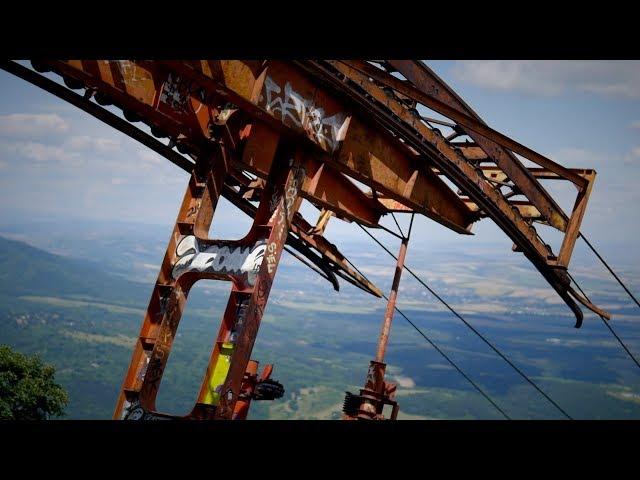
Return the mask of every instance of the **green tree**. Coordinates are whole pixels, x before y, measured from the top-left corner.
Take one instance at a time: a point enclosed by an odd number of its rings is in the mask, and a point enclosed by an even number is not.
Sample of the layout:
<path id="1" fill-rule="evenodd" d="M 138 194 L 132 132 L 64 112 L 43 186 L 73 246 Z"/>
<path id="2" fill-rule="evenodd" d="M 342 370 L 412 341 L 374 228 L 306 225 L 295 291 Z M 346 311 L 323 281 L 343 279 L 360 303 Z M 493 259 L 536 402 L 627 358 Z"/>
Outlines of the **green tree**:
<path id="1" fill-rule="evenodd" d="M 62 387 L 54 382 L 55 367 L 44 363 L 38 356 L 26 356 L 18 352 L 13 351 L 9 346 L 0 345 L 0 419 L 7 420 L 43 420 L 64 415 L 64 408 L 68 402 L 68 395 Z"/>

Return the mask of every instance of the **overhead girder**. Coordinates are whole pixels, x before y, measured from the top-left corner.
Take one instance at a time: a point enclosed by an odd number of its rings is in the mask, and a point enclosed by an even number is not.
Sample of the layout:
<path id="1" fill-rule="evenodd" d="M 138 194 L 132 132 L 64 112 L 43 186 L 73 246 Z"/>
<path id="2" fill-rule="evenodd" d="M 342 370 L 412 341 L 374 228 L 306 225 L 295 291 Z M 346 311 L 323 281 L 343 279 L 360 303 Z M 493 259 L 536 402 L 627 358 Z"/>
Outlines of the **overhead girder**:
<path id="1" fill-rule="evenodd" d="M 75 78 L 104 95 L 128 113 L 132 113 L 150 123 L 189 149 L 197 148 L 199 144 L 210 143 L 210 125 L 215 125 L 225 103 L 204 97 L 202 91 L 190 91 L 187 85 L 182 92 L 177 88 L 167 94 L 166 83 L 180 84 L 177 77 L 159 78 L 158 67 L 143 62 L 145 67 L 141 67 L 135 62 L 127 62 L 127 68 L 113 67 L 120 62 L 92 61 L 47 61 L 46 63 L 65 76 Z M 301 195 L 314 203 L 336 211 L 341 217 L 350 219 L 374 227 L 383 211 L 381 206 L 368 198 L 352 183 L 330 167 L 319 170 L 317 162 L 311 156 L 307 160 L 310 170 L 318 174 L 314 181 L 306 181 Z M 261 157 L 265 164 L 255 172 L 264 177 L 267 173 L 280 136 L 270 135 L 269 144 L 264 145 Z M 170 98 L 170 102 L 181 102 L 185 105 L 184 112 L 176 113 L 175 109 L 167 107 L 162 99 L 163 95 Z M 249 156 L 235 156 L 236 163 L 248 160 Z M 260 132 L 266 130 L 256 125 L 253 131 Z M 246 140 L 256 145 L 249 134 Z M 239 79 L 246 83 L 246 77 L 239 75 Z M 212 98 L 218 100 L 222 97 L 218 94 Z M 247 165 L 247 170 L 252 170 L 253 165 Z M 345 202 L 344 198 L 351 198 L 351 202 Z M 216 104 L 209 106 L 207 100 Z"/>
<path id="2" fill-rule="evenodd" d="M 351 114 L 334 97 L 312 83 L 298 70 L 281 62 L 271 62 L 264 64 L 261 73 L 256 72 L 253 87 L 242 89 L 236 82 L 246 82 L 248 78 L 230 74 L 214 77 L 213 61 L 194 62 L 162 62 L 185 77 L 197 82 L 198 86 L 213 92 L 226 92 L 229 100 L 255 119 L 264 121 L 280 132 L 288 130 L 308 138 L 309 143 L 319 148 L 309 150 L 312 157 L 375 189 L 412 206 L 415 210 L 460 233 L 470 233 L 471 224 L 477 219 L 451 189 L 431 172 L 416 163 L 413 158 L 386 134 L 367 125 L 362 119 Z M 309 118 L 314 118 L 315 125 L 309 125 Z M 251 91 L 250 97 L 241 97 Z"/>
<path id="3" fill-rule="evenodd" d="M 346 177 L 325 163 L 319 162 L 312 154 L 305 156 L 304 165 L 307 174 L 302 189 L 302 196 L 313 203 L 333 211 L 346 218 L 376 228 L 380 217 L 385 212 L 381 204 L 370 198 L 352 182 Z M 280 135 L 269 127 L 263 124 L 254 124 L 249 126 L 251 133 L 247 135 L 242 152 L 241 163 L 243 167 L 261 177 L 265 179 L 270 170 L 274 152 L 279 140 Z"/>
<path id="4" fill-rule="evenodd" d="M 499 168 L 490 166 L 480 166 L 483 173 L 488 179 L 503 182 L 508 181 L 509 179 L 506 173 Z M 538 179 L 551 180 L 564 180 L 560 176 L 544 168 L 528 168 L 529 173 L 534 177 Z M 586 178 L 595 173 L 595 171 L 590 169 L 571 169 L 571 171 Z M 517 185 L 514 185 L 517 189 Z"/>
<path id="5" fill-rule="evenodd" d="M 417 141 L 413 146 L 423 154 L 422 160 L 435 166 L 468 194 L 467 190 L 473 190 L 475 194 L 472 198 L 477 199 L 479 203 L 490 204 L 495 211 L 496 207 L 500 213 L 499 217 L 509 222 L 510 226 L 509 230 L 523 235 L 530 250 L 545 259 L 549 253 L 545 246 L 513 210 L 509 204 L 486 180 L 481 171 L 470 164 L 437 133 L 414 116 L 398 102 L 391 98 L 379 87 L 373 83 L 364 75 L 348 66 L 332 61 L 332 65 L 336 68 L 366 92 L 370 97 L 386 107 L 399 120 L 393 125 L 384 125 L 389 128 L 406 129 L 407 125 L 415 129 L 411 133 Z M 383 115 L 381 110 L 378 118 L 381 122 L 385 122 Z M 368 103 L 366 108 L 373 108 Z M 400 202 L 408 206 L 405 202 Z"/>
<path id="6" fill-rule="evenodd" d="M 403 60 L 389 60 L 385 62 L 407 79 L 409 85 L 417 90 L 401 88 L 402 93 L 414 101 L 422 103 L 457 122 L 456 131 L 468 134 L 496 165 L 500 167 L 514 185 L 514 191 L 525 196 L 538 209 L 546 223 L 565 233 L 557 258 L 556 266 L 566 268 L 568 266 L 595 179 L 596 174 L 594 170 L 567 169 L 544 156 L 489 128 L 475 112 L 445 83 L 427 66 L 422 62 L 414 62 Z M 548 193 L 537 181 L 534 174 L 516 158 L 515 153 L 523 156 L 559 178 L 573 182 L 579 192 L 569 218 Z M 582 296 L 574 295 L 583 304 L 597 313 L 597 309 Z M 391 77 L 393 83 L 400 86 L 395 78 Z M 354 62 L 361 66 L 363 62 Z"/>
<path id="7" fill-rule="evenodd" d="M 195 163 L 113 113 L 51 80 L 30 70 L 14 62 L 2 62 L 0 66 L 11 73 L 29 82 L 70 103 L 144 145 L 173 163 L 188 173 L 194 168 Z M 322 270 L 337 291 L 338 285 L 332 275 L 336 274 L 345 280 L 371 294 L 380 297 L 381 293 L 378 288 L 355 271 L 343 255 L 338 251 L 337 247 L 324 239 L 321 234 L 306 234 L 313 229 L 300 214 L 296 214 L 292 220 L 291 231 L 298 236 L 289 235 L 286 243 L 301 253 L 312 263 Z M 244 198 L 230 186 L 225 184 L 221 194 L 235 206 L 251 217 L 255 217 L 257 208 Z M 243 173 L 232 169 L 230 175 L 239 181 Z M 314 253 L 314 249 L 319 253 Z"/>
<path id="8" fill-rule="evenodd" d="M 514 201 L 510 201 L 510 204 L 516 208 L 521 216 L 526 219 L 540 220 L 542 218 L 540 213 L 534 205 L 532 205 L 526 201 L 520 201 L 516 200 Z M 465 203 L 474 211 L 479 211 L 480 207 L 476 203 L 469 199 L 465 199 Z"/>
<path id="9" fill-rule="evenodd" d="M 562 231 L 566 229 L 567 219 L 566 215 L 544 188 L 537 183 L 526 168 L 513 154 L 491 139 L 478 134 L 477 132 L 463 126 L 462 131 L 473 139 L 487 157 L 496 163 L 527 197 L 538 209 L 551 225 Z M 445 83 L 427 66 L 422 62 L 412 62 L 404 60 L 389 60 L 388 63 L 420 90 L 441 101 L 460 112 L 466 114 L 484 124 L 483 120 Z"/>
<path id="10" fill-rule="evenodd" d="M 490 158 L 480 146 L 466 142 L 450 142 L 451 146 L 455 148 L 468 160 L 476 162 L 483 162 L 491 160 Z"/>
<path id="11" fill-rule="evenodd" d="M 397 78 L 364 61 L 341 61 L 340 62 L 353 68 L 388 87 L 413 99 L 447 117 L 456 122 L 460 127 L 464 127 L 495 143 L 500 147 L 510 149 L 513 153 L 521 155 L 531 161 L 554 172 L 571 181 L 579 187 L 585 187 L 587 183 L 584 179 L 574 174 L 568 169 L 512 139 L 492 129 L 482 122 L 467 113 L 461 111 L 459 107 L 454 107 L 424 91 L 419 87 L 413 85 L 411 81 L 404 81 Z"/>
<path id="12" fill-rule="evenodd" d="M 441 171 L 478 205 L 486 215 L 491 217 L 522 251 L 563 299 L 576 315 L 576 326 L 581 325 L 583 315 L 573 298 L 598 314 L 609 315 L 575 292 L 571 287 L 565 271 L 567 263 L 561 264 L 548 247 L 539 237 L 536 231 L 523 217 L 515 205 L 511 205 L 499 190 L 493 187 L 479 168 L 469 162 L 436 131 L 428 127 L 422 120 L 370 79 L 377 79 L 385 86 L 415 95 L 411 98 L 421 98 L 422 92 L 416 93 L 404 82 L 383 72 L 379 69 L 363 62 L 340 61 L 314 62 L 305 62 L 313 74 L 334 85 L 338 94 L 338 89 L 355 101 L 384 127 L 393 130 Z M 529 155 L 550 170 L 566 179 L 571 178 L 579 189 L 591 182 L 519 144 L 484 126 L 478 127 L 472 118 L 468 123 L 478 130 L 494 132 L 499 141 Z M 347 87 L 347 80 L 352 81 L 353 87 Z M 356 69 L 352 64 L 358 64 Z"/>
<path id="13" fill-rule="evenodd" d="M 540 213 L 535 206 L 532 205 L 525 201 L 515 201 L 509 202 L 517 208 L 522 218 L 539 220 L 541 217 Z M 393 199 L 386 197 L 377 196 L 377 199 L 388 211 L 392 212 L 411 213 L 412 209 Z M 463 201 L 467 204 L 470 209 L 475 212 L 481 211 L 477 204 L 470 199 L 462 196 Z"/>

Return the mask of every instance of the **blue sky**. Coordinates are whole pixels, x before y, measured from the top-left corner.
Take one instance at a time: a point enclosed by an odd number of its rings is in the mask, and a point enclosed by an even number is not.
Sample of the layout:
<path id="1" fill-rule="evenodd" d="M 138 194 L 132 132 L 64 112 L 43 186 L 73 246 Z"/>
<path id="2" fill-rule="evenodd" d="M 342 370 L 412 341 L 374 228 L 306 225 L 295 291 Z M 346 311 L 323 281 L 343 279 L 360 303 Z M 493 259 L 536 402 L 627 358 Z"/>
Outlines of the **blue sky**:
<path id="1" fill-rule="evenodd" d="M 622 245 L 633 246 L 640 222 L 638 181 L 640 170 L 640 62 L 559 61 L 426 61 L 446 81 L 494 128 L 566 166 L 595 168 L 599 174 L 582 229 L 606 252 Z M 0 70 L 0 223 L 25 218 L 46 218 L 62 216 L 108 220 L 120 219 L 172 226 L 187 178 L 182 171 L 134 141 L 51 95 Z M 416 223 L 415 236 L 420 240 L 447 242 L 471 249 L 474 241 L 502 243 L 510 248 L 509 240 L 487 219 L 474 227 L 475 239 L 459 236 L 426 219 Z M 213 222 L 228 235 L 240 235 L 247 227 L 248 221 L 224 201 Z M 356 226 L 333 220 L 326 232 L 336 244 L 363 238 Z M 561 197 L 566 203 L 572 190 L 568 187 Z"/>

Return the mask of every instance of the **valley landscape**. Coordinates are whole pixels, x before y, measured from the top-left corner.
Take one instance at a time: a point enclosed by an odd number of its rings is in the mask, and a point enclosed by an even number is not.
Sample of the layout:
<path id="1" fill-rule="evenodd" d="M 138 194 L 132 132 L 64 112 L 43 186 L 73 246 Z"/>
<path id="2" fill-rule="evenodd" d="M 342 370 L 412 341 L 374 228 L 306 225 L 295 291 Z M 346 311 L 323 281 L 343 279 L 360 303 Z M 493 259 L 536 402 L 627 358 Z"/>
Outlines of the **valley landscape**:
<path id="1" fill-rule="evenodd" d="M 37 353 L 57 367 L 56 379 L 69 391 L 68 419 L 110 419 L 170 230 L 166 226 L 81 221 L 62 223 L 53 220 L 6 222 L 0 226 L 0 341 L 24 353 Z M 425 246 L 418 244 L 410 251 L 409 264 L 567 411 L 575 418 L 620 419 L 640 418 L 640 375 L 598 318 L 587 313 L 583 329 L 574 329 L 572 315 L 539 276 L 520 256 L 500 251 L 503 245 L 475 244 L 473 251 L 443 242 Z M 285 386 L 285 396 L 276 402 L 253 402 L 249 419 L 339 419 L 345 391 L 359 390 L 373 354 L 385 303 L 343 282 L 339 292 L 288 254 L 284 255 L 252 356 L 262 364 L 275 363 L 274 377 Z M 560 419 L 553 407 L 410 277 L 403 278 L 398 306 L 467 372 L 513 419 Z M 400 419 L 501 419 L 501 415 L 398 315 L 394 322 L 387 359 L 389 377 L 398 384 Z M 179 415 L 191 408 L 203 377 L 230 286 L 224 282 L 199 282 L 192 291 L 161 386 L 158 401 L 158 410 Z M 640 351 L 640 318 L 622 291 L 578 254 L 574 273 L 602 306 L 613 313 L 617 329 L 633 351 Z M 383 290 L 388 291 L 393 264 L 372 242 L 340 244 L 345 254 Z M 622 272 L 633 286 L 640 276 L 630 262 Z M 488 261 L 494 253 L 500 263 Z"/>

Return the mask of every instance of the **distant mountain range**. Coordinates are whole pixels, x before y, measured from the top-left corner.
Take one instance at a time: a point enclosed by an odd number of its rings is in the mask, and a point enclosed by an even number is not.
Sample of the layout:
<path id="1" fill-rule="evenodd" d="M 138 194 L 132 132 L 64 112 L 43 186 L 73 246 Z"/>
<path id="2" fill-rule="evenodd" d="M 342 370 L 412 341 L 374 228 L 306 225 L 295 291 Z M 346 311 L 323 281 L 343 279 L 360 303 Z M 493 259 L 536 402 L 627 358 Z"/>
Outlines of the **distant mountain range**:
<path id="1" fill-rule="evenodd" d="M 139 284 L 135 284 L 101 269 L 98 259 L 93 262 L 79 259 L 62 257 L 31 246 L 25 243 L 0 237 L 0 293 L 7 295 L 30 295 L 65 296 L 80 295 L 94 297 L 103 300 L 112 300 L 122 304 L 131 303 L 140 303 L 145 297 Z"/>

